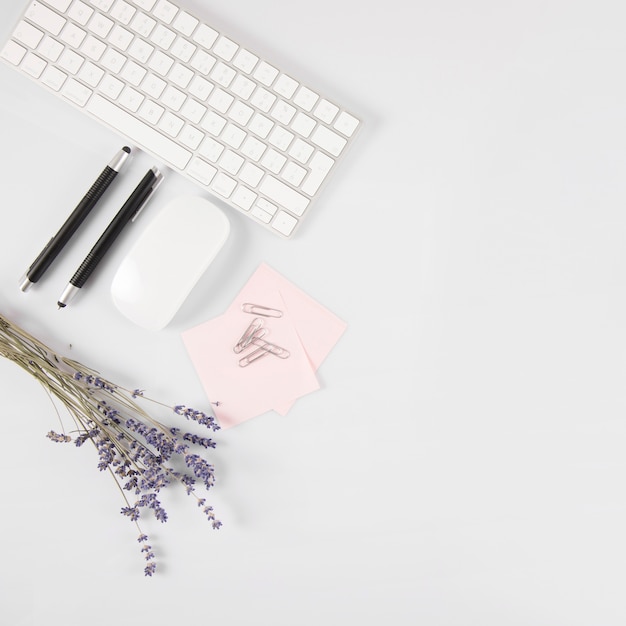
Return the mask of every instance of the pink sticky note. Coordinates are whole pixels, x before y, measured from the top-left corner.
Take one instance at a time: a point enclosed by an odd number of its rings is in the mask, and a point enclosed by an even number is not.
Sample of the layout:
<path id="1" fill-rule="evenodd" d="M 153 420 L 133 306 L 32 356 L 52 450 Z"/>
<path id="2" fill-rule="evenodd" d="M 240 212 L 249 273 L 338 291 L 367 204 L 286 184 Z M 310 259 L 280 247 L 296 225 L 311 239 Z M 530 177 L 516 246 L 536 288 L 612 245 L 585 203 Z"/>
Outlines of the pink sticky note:
<path id="1" fill-rule="evenodd" d="M 327 309 L 294 285 L 266 264 L 262 264 L 253 277 L 268 286 L 272 285 L 279 291 L 285 303 L 285 307 L 291 317 L 302 342 L 314 368 L 317 369 L 330 352 L 346 329 L 348 325 Z"/>
<path id="2" fill-rule="evenodd" d="M 183 333 L 183 340 L 205 390 L 211 401 L 219 403 L 215 410 L 216 417 L 224 429 L 273 409 L 284 415 L 300 396 L 320 388 L 315 371 L 344 331 L 347 325 L 266 265 L 261 265 L 242 289 L 225 314 L 202 324 Z M 251 303 L 275 309 L 283 313 L 280 318 L 258 316 L 267 332 L 263 338 L 287 350 L 290 358 L 282 359 L 272 355 L 267 355 L 245 367 L 240 367 L 240 360 L 246 354 L 237 354 L 233 349 L 250 323 L 257 317 L 243 312 L 243 303 Z"/>

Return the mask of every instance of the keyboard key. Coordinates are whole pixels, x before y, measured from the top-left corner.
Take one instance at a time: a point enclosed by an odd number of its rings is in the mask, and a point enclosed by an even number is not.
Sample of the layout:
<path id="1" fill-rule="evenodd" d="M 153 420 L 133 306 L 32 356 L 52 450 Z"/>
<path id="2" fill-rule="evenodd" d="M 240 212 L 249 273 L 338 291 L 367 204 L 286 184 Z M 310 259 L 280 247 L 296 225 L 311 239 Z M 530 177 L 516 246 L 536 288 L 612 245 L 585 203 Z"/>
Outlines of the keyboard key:
<path id="1" fill-rule="evenodd" d="M 160 20 L 170 25 L 179 9 L 167 0 L 160 0 L 156 6 L 153 11 L 153 14 Z"/>
<path id="2" fill-rule="evenodd" d="M 61 90 L 61 94 L 79 106 L 83 106 L 86 104 L 93 92 L 89 89 L 71 77 L 65 83 Z"/>
<path id="3" fill-rule="evenodd" d="M 259 198 L 256 203 L 257 206 L 267 212 L 271 215 L 275 215 L 278 209 L 276 205 L 271 203 L 264 198 Z"/>
<path id="4" fill-rule="evenodd" d="M 333 127 L 347 137 L 351 137 L 358 126 L 359 121 L 351 115 L 345 112 L 341 112 Z"/>
<path id="5" fill-rule="evenodd" d="M 47 64 L 42 58 L 30 52 L 28 52 L 22 62 L 21 67 L 26 73 L 35 78 L 39 78 L 43 72 Z"/>
<path id="6" fill-rule="evenodd" d="M 57 68 L 49 65 L 42 74 L 41 79 L 43 83 L 55 91 L 59 91 L 63 84 L 67 78 L 67 74 L 63 73 Z"/>
<path id="7" fill-rule="evenodd" d="M 284 74 L 281 74 L 274 85 L 273 88 L 277 93 L 290 100 L 297 88 L 299 83 L 290 77 Z"/>
<path id="8" fill-rule="evenodd" d="M 59 60 L 58 65 L 63 69 L 74 75 L 78 72 L 85 59 L 70 49 L 66 48 L 63 52 Z"/>
<path id="9" fill-rule="evenodd" d="M 137 112 L 145 97 L 138 91 L 127 85 L 122 91 L 119 97 L 118 101 L 120 105 L 128 109 L 133 112 Z"/>
<path id="10" fill-rule="evenodd" d="M 88 35 L 85 39 L 81 47 L 81 51 L 88 57 L 94 61 L 99 61 L 104 53 L 106 49 L 106 45 L 101 41 L 92 35 Z"/>
<path id="11" fill-rule="evenodd" d="M 66 12 L 71 3 L 71 0 L 46 0 L 48 5 L 62 13 Z"/>
<path id="12" fill-rule="evenodd" d="M 128 60 L 120 74 L 120 78 L 135 86 L 139 86 L 143 80 L 147 73 L 147 70 L 140 65 L 131 60 Z"/>
<path id="13" fill-rule="evenodd" d="M 115 25 L 112 30 L 108 38 L 110 43 L 118 48 L 123 51 L 126 51 L 128 47 L 134 36 L 131 31 L 128 30 L 119 25 Z"/>
<path id="14" fill-rule="evenodd" d="M 11 40 L 9 40 L 5 45 L 2 51 L 1 56 L 10 63 L 16 66 L 21 62 L 27 51 L 27 49 Z"/>
<path id="15" fill-rule="evenodd" d="M 174 63 L 174 60 L 159 50 L 158 49 L 150 59 L 148 63 L 149 67 L 153 70 L 159 74 L 164 77 L 168 74 L 171 68 Z"/>
<path id="16" fill-rule="evenodd" d="M 157 23 L 155 20 L 143 13 L 138 13 L 134 18 L 129 25 L 129 28 L 141 36 L 147 39 L 152 32 Z"/>
<path id="17" fill-rule="evenodd" d="M 68 15 L 69 17 L 83 26 L 85 26 L 90 18 L 93 14 L 94 10 L 83 2 L 76 0 L 69 10 Z M 65 12 L 66 9 L 58 9 L 62 12 Z M 62 1 L 66 3 L 66 0 Z"/>
<path id="18" fill-rule="evenodd" d="M 335 156 L 339 155 L 347 143 L 347 140 L 325 127 L 320 125 L 311 136 L 311 141 L 315 144 L 331 154 Z"/>
<path id="19" fill-rule="evenodd" d="M 86 62 L 81 69 L 78 76 L 82 81 L 86 83 L 90 86 L 94 88 L 99 84 L 102 79 L 104 75 L 104 71 L 99 67 L 91 62 Z"/>
<path id="20" fill-rule="evenodd" d="M 156 0 L 132 0 L 134 4 L 143 9 L 146 11 L 150 12 L 153 8 L 156 3 Z"/>
<path id="21" fill-rule="evenodd" d="M 56 62 L 59 58 L 63 50 L 63 45 L 58 42 L 58 41 L 47 35 L 46 35 L 42 41 L 39 46 L 38 51 L 41 55 L 52 62 Z"/>
<path id="22" fill-rule="evenodd" d="M 304 212 L 310 201 L 304 196 L 273 176 L 267 175 L 260 184 L 259 191 L 282 206 L 283 206 L 296 215 L 301 216 Z"/>
<path id="23" fill-rule="evenodd" d="M 222 86 L 226 88 L 230 85 L 236 74 L 235 70 L 221 62 L 218 62 L 211 73 L 211 78 L 216 82 Z"/>
<path id="24" fill-rule="evenodd" d="M 302 181 L 307 174 L 307 170 L 298 165 L 293 162 L 289 162 L 285 167 L 281 173 L 281 178 L 295 187 L 299 186 Z"/>
<path id="25" fill-rule="evenodd" d="M 254 72 L 254 77 L 260 82 L 269 87 L 274 81 L 279 72 L 276 68 L 263 61 L 261 61 Z"/>
<path id="26" fill-rule="evenodd" d="M 40 27 L 56 36 L 58 36 L 66 22 L 65 18 L 59 15 L 44 5 L 36 1 L 31 3 L 25 13 L 25 18 Z"/>
<path id="27" fill-rule="evenodd" d="M 185 89 L 189 84 L 194 75 L 192 70 L 179 63 L 175 63 L 172 69 L 169 74 L 168 78 L 176 85 L 182 89 Z"/>
<path id="28" fill-rule="evenodd" d="M 91 4 L 104 12 L 108 12 L 111 7 L 113 4 L 114 0 L 90 0 Z"/>
<path id="29" fill-rule="evenodd" d="M 121 92 L 124 87 L 124 83 L 118 79 L 110 75 L 106 75 L 102 81 L 99 86 L 99 91 L 114 100 L 118 98 Z"/>
<path id="30" fill-rule="evenodd" d="M 155 99 L 159 99 L 161 96 L 167 84 L 166 82 L 158 77 L 154 73 L 149 73 L 144 80 L 141 86 L 141 88 L 144 92 L 150 96 Z"/>
<path id="31" fill-rule="evenodd" d="M 190 85 L 189 86 L 189 90 L 190 94 L 202 101 L 206 101 L 210 94 L 213 88 L 213 84 L 199 76 L 195 76 Z"/>
<path id="32" fill-rule="evenodd" d="M 111 72 L 115 74 L 119 73 L 126 61 L 126 58 L 119 52 L 109 47 L 105 52 L 101 60 L 102 65 Z"/>
<path id="33" fill-rule="evenodd" d="M 297 224 L 297 219 L 290 215 L 284 211 L 280 211 L 274 220 L 271 225 L 276 231 L 287 237 L 291 235 Z"/>
<path id="34" fill-rule="evenodd" d="M 233 96 L 219 88 L 213 89 L 213 91 L 209 99 L 209 104 L 219 112 L 224 113 L 229 109 L 234 100 Z"/>
<path id="35" fill-rule="evenodd" d="M 161 99 L 161 102 L 166 106 L 177 112 L 179 111 L 186 99 L 186 95 L 181 91 L 170 85 L 167 86 Z"/>
<path id="36" fill-rule="evenodd" d="M 82 43 L 86 35 L 86 32 L 75 25 L 71 23 L 68 23 L 63 30 L 60 35 L 60 39 L 67 44 L 74 48 L 78 48 Z"/>
<path id="37" fill-rule="evenodd" d="M 153 125 L 157 125 L 165 111 L 165 109 L 159 105 L 149 100 L 146 100 L 139 109 L 138 114 L 141 118 Z"/>
<path id="38" fill-rule="evenodd" d="M 316 125 L 316 121 L 312 118 L 303 113 L 299 112 L 294 119 L 290 127 L 292 130 L 307 139 Z"/>
<path id="39" fill-rule="evenodd" d="M 170 112 L 166 112 L 161 120 L 158 125 L 162 130 L 172 137 L 177 137 L 184 125 L 184 120 L 176 116 Z"/>
<path id="40" fill-rule="evenodd" d="M 259 86 L 256 90 L 250 101 L 252 105 L 264 112 L 269 112 L 272 106 L 276 100 L 276 96 L 271 93 L 265 89 Z"/>
<path id="41" fill-rule="evenodd" d="M 259 59 L 258 57 L 247 50 L 244 49 L 240 49 L 233 61 L 233 65 L 239 69 L 247 74 L 250 74 L 256 65 Z"/>
<path id="42" fill-rule="evenodd" d="M 230 109 L 228 113 L 228 117 L 239 124 L 241 126 L 246 126 L 254 112 L 252 108 L 240 101 L 236 101 Z"/>
<path id="43" fill-rule="evenodd" d="M 183 148 L 154 129 L 100 96 L 96 93 L 87 104 L 87 110 L 95 116 L 127 136 L 138 145 L 151 152 L 180 169 L 184 169 L 191 158 L 192 153 Z"/>
<path id="44" fill-rule="evenodd" d="M 188 98 L 185 103 L 181 110 L 181 115 L 194 124 L 198 124 L 208 109 L 192 98 Z"/>
<path id="45" fill-rule="evenodd" d="M 313 115 L 327 124 L 330 124 L 336 116 L 339 111 L 339 107 L 329 102 L 328 100 L 322 99 L 318 104 L 314 111 L 313 110 Z"/>
<path id="46" fill-rule="evenodd" d="M 272 215 L 266 211 L 257 204 L 251 209 L 250 213 L 262 222 L 267 224 L 271 221 Z"/>
<path id="47" fill-rule="evenodd" d="M 260 168 L 251 163 L 246 162 L 239 175 L 240 180 L 253 187 L 257 187 L 263 176 L 265 172 Z"/>
<path id="48" fill-rule="evenodd" d="M 229 198 L 232 193 L 237 185 L 236 181 L 225 174 L 219 173 L 215 178 L 210 188 L 221 196 L 225 198 Z"/>
<path id="49" fill-rule="evenodd" d="M 194 44 L 181 37 L 177 37 L 174 42 L 169 51 L 173 55 L 185 63 L 189 61 L 193 55 L 197 48 Z"/>
<path id="50" fill-rule="evenodd" d="M 318 94 L 314 92 L 306 87 L 302 86 L 297 93 L 293 100 L 296 105 L 300 107 L 306 111 L 311 111 L 313 107 L 319 98 Z"/>
<path id="51" fill-rule="evenodd" d="M 168 50 L 176 38 L 176 33 L 162 25 L 163 24 L 158 24 L 154 30 L 150 38 L 153 43 L 155 43 L 164 50 Z"/>
<path id="52" fill-rule="evenodd" d="M 216 63 L 216 59 L 207 53 L 202 50 L 198 50 L 197 52 L 191 60 L 190 65 L 192 67 L 206 76 L 208 75 L 215 64 Z"/>
<path id="53" fill-rule="evenodd" d="M 235 175 L 238 173 L 244 163 L 244 159 L 242 157 L 231 150 L 226 150 L 222 155 L 219 161 L 219 165 L 230 174 Z"/>
<path id="54" fill-rule="evenodd" d="M 267 148 L 267 146 L 263 143 L 254 137 L 248 136 L 241 147 L 241 150 L 244 155 L 256 162 L 260 159 Z"/>
<path id="55" fill-rule="evenodd" d="M 308 177 L 300 189 L 308 195 L 312 196 L 316 193 L 335 163 L 333 159 L 320 152 L 316 152 L 309 165 L 310 172 Z"/>
<path id="56" fill-rule="evenodd" d="M 231 61 L 235 54 L 238 48 L 237 44 L 231 40 L 223 36 L 218 40 L 213 49 L 213 52 L 220 57 L 227 61 Z"/>
<path id="57" fill-rule="evenodd" d="M 190 163 L 187 172 L 189 175 L 203 184 L 208 185 L 214 177 L 217 172 L 217 169 L 201 159 L 195 156 Z"/>
<path id="58" fill-rule="evenodd" d="M 272 172 L 278 174 L 286 162 L 287 160 L 285 156 L 274 149 L 270 148 L 264 154 L 261 160 L 262 165 Z"/>
<path id="59" fill-rule="evenodd" d="M 178 15 L 174 21 L 172 25 L 176 30 L 180 32 L 186 36 L 190 36 L 192 34 L 199 22 L 196 18 L 184 11 L 181 11 Z"/>
<path id="60" fill-rule="evenodd" d="M 111 17 L 119 21 L 125 25 L 128 25 L 136 12 L 135 8 L 123 0 L 118 0 L 115 5 L 110 12 Z"/>
<path id="61" fill-rule="evenodd" d="M 221 138 L 225 143 L 234 148 L 237 149 L 241 146 L 247 134 L 241 129 L 235 125 L 228 123 L 225 128 L 222 134 Z"/>
<path id="62" fill-rule="evenodd" d="M 258 196 L 251 190 L 244 186 L 239 185 L 231 197 L 231 199 L 237 206 L 246 211 L 248 211 L 253 205 Z"/>
<path id="63" fill-rule="evenodd" d="M 20 42 L 32 49 L 36 48 L 44 36 L 44 33 L 27 22 L 22 20 L 13 32 L 13 37 Z"/>
<path id="64" fill-rule="evenodd" d="M 202 120 L 201 123 L 202 128 L 206 130 L 214 136 L 218 137 L 226 124 L 226 120 L 213 111 L 209 111 Z"/>
<path id="65" fill-rule="evenodd" d="M 201 24 L 196 30 L 193 35 L 193 40 L 200 45 L 207 49 L 211 48 L 219 35 L 219 33 L 205 24 Z"/>
<path id="66" fill-rule="evenodd" d="M 199 147 L 199 153 L 210 161 L 216 163 L 224 149 L 224 146 L 212 138 L 210 137 L 206 137 Z"/>
<path id="67" fill-rule="evenodd" d="M 231 91 L 236 95 L 245 100 L 248 100 L 256 88 L 256 84 L 251 80 L 247 78 L 242 75 L 238 75 L 235 79 L 230 88 Z"/>
<path id="68" fill-rule="evenodd" d="M 128 54 L 135 59 L 144 65 L 147 62 L 151 55 L 154 51 L 154 47 L 145 41 L 136 37 L 131 44 L 128 50 Z"/>
<path id="69" fill-rule="evenodd" d="M 294 138 L 293 134 L 281 127 L 276 127 L 271 133 L 268 138 L 269 143 L 270 143 L 277 148 L 283 152 L 287 151 L 288 148 Z"/>
<path id="70" fill-rule="evenodd" d="M 274 124 L 270 119 L 266 117 L 259 113 L 256 113 L 253 117 L 248 126 L 249 130 L 258 136 L 264 139 L 266 138 Z"/>
<path id="71" fill-rule="evenodd" d="M 269 115 L 284 125 L 289 125 L 291 121 L 296 113 L 297 109 L 286 102 L 281 100 L 277 102 L 274 108 Z"/>
<path id="72" fill-rule="evenodd" d="M 192 150 L 196 150 L 204 138 L 206 136 L 194 126 L 187 123 L 179 136 L 179 141 L 184 145 Z"/>
<path id="73" fill-rule="evenodd" d="M 108 35 L 113 27 L 114 22 L 108 18 L 104 16 L 99 14 L 95 14 L 88 24 L 87 27 L 89 31 L 102 38 L 105 39 Z"/>

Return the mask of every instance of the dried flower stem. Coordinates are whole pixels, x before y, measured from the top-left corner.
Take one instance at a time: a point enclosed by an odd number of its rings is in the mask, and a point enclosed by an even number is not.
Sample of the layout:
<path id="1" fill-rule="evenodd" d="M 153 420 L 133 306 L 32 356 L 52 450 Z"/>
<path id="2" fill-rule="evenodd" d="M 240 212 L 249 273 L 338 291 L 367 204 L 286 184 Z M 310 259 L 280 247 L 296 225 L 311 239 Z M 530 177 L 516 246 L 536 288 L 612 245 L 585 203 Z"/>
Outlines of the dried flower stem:
<path id="1" fill-rule="evenodd" d="M 0 314 L 0 354 L 15 363 L 34 377 L 43 387 L 51 398 L 61 425 L 61 434 L 51 430 L 47 435 L 52 441 L 66 443 L 73 441 L 79 447 L 89 440 L 94 446 L 99 456 L 98 468 L 111 473 L 126 505 L 120 511 L 137 525 L 142 552 L 147 563 L 144 570 L 145 576 L 152 576 L 156 569 L 153 552 L 138 522 L 144 509 L 150 509 L 158 521 L 167 522 L 167 514 L 157 496 L 161 490 L 171 484 L 178 484 L 184 487 L 187 493 L 194 496 L 213 528 L 218 529 L 222 525 L 215 517 L 211 506 L 195 493 L 195 485 L 199 480 L 207 490 L 214 484 L 213 466 L 201 456 L 190 451 L 191 446 L 211 448 L 216 446 L 212 439 L 166 426 L 148 413 L 138 402 L 148 402 L 160 408 L 166 408 L 213 431 L 220 430 L 213 416 L 181 405 L 171 406 L 144 396 L 143 391 L 136 389 L 132 391 L 112 383 L 101 377 L 94 371 L 77 362 L 56 354 L 40 341 Z M 55 403 L 55 398 L 63 405 L 74 423 L 73 438 L 64 430 L 62 417 Z M 133 493 L 137 498 L 132 504 L 126 493 Z M 183 469 L 175 468 L 175 462 Z"/>

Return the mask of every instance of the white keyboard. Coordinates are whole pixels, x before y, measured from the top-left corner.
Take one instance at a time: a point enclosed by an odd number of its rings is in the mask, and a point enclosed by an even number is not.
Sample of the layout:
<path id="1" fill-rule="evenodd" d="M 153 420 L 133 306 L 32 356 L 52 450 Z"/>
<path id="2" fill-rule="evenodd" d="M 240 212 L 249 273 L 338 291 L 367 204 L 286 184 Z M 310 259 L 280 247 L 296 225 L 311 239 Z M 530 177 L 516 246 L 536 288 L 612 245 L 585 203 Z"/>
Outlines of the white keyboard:
<path id="1" fill-rule="evenodd" d="M 304 217 L 339 159 L 344 155 L 360 124 L 356 117 L 318 91 L 305 86 L 281 70 L 168 0 L 31 0 L 0 55 L 8 63 L 86 113 L 114 129 L 133 144 L 140 147 L 230 205 L 282 237 L 290 237 Z"/>

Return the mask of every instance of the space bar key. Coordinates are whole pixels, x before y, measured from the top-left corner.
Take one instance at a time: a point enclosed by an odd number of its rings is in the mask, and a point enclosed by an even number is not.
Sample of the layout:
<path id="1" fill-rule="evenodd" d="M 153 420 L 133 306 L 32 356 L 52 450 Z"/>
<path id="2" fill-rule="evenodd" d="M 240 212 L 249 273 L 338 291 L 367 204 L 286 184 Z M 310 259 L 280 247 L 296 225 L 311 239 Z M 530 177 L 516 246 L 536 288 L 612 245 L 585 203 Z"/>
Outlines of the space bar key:
<path id="1" fill-rule="evenodd" d="M 182 170 L 190 160 L 192 154 L 151 127 L 145 124 L 114 104 L 99 95 L 95 94 L 86 105 L 85 109 L 94 116 L 133 141 L 140 147 L 169 163 L 175 167 Z"/>

